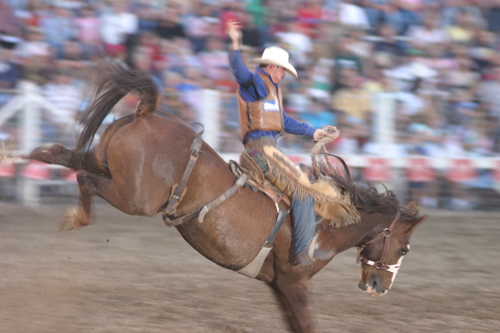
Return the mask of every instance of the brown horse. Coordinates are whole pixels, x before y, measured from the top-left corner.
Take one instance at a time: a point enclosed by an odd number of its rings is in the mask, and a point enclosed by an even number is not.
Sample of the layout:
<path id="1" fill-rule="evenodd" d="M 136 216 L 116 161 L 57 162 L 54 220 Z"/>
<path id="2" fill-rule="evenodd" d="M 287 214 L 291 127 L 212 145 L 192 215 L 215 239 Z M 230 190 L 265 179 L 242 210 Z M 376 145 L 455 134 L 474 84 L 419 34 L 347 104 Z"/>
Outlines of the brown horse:
<path id="1" fill-rule="evenodd" d="M 91 197 L 98 195 L 123 212 L 133 215 L 156 216 L 165 206 L 172 186 L 179 183 L 190 157 L 190 146 L 197 135 L 191 128 L 178 121 L 156 114 L 158 94 L 152 81 L 145 75 L 116 67 L 102 68 L 97 80 L 97 98 L 86 114 L 86 125 L 75 150 L 69 150 L 60 145 L 38 148 L 30 154 L 30 158 L 78 170 L 77 178 L 80 192 L 80 205 L 66 220 L 65 229 L 71 229 L 92 224 Z M 273 248 L 256 278 L 271 286 L 283 310 L 291 330 L 295 332 L 316 332 L 310 304 L 311 278 L 337 254 L 356 246 L 362 259 L 360 288 L 375 296 L 386 294 L 392 284 L 403 255 L 409 250 L 409 241 L 414 228 L 428 217 L 419 215 L 419 206 L 414 203 L 401 205 L 392 191 L 381 193 L 371 186 L 355 185 L 349 176 L 332 175 L 332 180 L 344 195 L 348 196 L 361 215 L 360 223 L 334 229 L 326 219 L 318 225 L 320 258 L 308 267 L 290 265 L 291 226 L 289 216 L 277 235 Z M 276 217 L 276 208 L 272 200 L 260 192 L 256 193 L 245 187 L 218 206 L 209 211 L 202 224 L 193 219 L 176 227 L 184 239 L 206 258 L 227 269 L 238 270 L 249 264 L 257 254 L 269 233 Z M 177 215 L 187 214 L 215 199 L 234 184 L 235 178 L 227 164 L 212 148 L 203 142 L 200 153 L 186 186 L 186 191 L 177 208 Z M 91 152 L 87 149 L 103 119 L 120 99 L 133 90 L 141 96 L 135 114 L 118 119 L 107 128 L 97 146 Z"/>

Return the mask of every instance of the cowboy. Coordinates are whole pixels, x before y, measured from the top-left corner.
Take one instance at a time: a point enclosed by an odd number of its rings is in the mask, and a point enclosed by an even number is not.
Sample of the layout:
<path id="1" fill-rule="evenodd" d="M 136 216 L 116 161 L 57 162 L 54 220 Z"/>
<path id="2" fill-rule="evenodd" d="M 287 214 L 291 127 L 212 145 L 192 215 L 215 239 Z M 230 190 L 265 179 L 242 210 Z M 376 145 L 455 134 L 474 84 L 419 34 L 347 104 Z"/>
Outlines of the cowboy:
<path id="1" fill-rule="evenodd" d="M 238 99 L 240 134 L 247 152 L 257 163 L 262 170 L 266 178 L 270 179 L 270 162 L 264 155 L 263 148 L 270 146 L 278 147 L 276 142 L 279 135 L 283 132 L 299 135 L 307 135 L 315 140 L 326 135 L 324 130 L 314 128 L 305 123 L 300 122 L 285 114 L 283 109 L 281 89 L 277 85 L 287 73 L 296 78 L 298 77 L 296 70 L 288 61 L 289 55 L 286 51 L 278 47 L 270 47 L 265 49 L 261 57 L 252 61 L 260 66 L 252 74 L 243 63 L 239 48 L 241 33 L 237 22 L 228 22 L 226 31 L 232 43 L 232 51 L 230 55 L 230 61 L 232 72 L 239 86 Z M 291 265 L 309 266 L 314 260 L 312 255 L 315 245 L 313 240 L 316 228 L 314 207 L 316 202 L 313 197 L 306 193 L 299 196 L 294 193 L 291 201 L 292 235 L 292 244 Z"/>

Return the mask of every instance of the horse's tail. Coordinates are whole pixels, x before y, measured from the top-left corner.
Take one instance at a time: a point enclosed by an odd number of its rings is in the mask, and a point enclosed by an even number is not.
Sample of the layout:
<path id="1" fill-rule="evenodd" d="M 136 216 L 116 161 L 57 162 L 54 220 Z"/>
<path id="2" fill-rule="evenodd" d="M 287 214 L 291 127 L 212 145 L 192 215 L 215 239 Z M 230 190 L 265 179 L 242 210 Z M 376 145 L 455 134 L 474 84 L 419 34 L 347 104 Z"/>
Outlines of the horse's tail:
<path id="1" fill-rule="evenodd" d="M 76 150 L 81 151 L 90 146 L 95 135 L 99 127 L 115 105 L 130 92 L 136 92 L 140 97 L 135 114 L 135 118 L 144 117 L 151 115 L 156 111 L 159 94 L 155 84 L 149 75 L 143 72 L 129 70 L 123 65 L 112 63 L 104 63 L 97 67 L 96 73 L 90 81 L 94 87 L 94 101 L 87 110 L 83 113 L 82 122 L 86 122 L 76 145 Z"/>

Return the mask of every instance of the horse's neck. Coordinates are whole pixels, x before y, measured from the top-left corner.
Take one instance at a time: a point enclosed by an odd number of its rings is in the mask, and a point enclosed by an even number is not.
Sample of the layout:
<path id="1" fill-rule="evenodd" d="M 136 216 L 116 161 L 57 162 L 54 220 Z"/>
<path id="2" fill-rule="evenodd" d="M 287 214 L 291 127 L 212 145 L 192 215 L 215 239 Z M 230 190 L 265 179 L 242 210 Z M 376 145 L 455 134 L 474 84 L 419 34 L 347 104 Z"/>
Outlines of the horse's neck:
<path id="1" fill-rule="evenodd" d="M 363 214 L 360 222 L 356 224 L 352 224 L 341 228 L 333 228 L 329 226 L 329 221 L 324 222 L 328 227 L 324 229 L 327 241 L 325 245 L 322 244 L 322 247 L 328 247 L 335 255 L 346 250 L 360 245 L 364 242 L 381 232 L 383 228 L 388 227 L 385 222 L 386 219 L 378 219 L 373 216 L 369 217 Z"/>

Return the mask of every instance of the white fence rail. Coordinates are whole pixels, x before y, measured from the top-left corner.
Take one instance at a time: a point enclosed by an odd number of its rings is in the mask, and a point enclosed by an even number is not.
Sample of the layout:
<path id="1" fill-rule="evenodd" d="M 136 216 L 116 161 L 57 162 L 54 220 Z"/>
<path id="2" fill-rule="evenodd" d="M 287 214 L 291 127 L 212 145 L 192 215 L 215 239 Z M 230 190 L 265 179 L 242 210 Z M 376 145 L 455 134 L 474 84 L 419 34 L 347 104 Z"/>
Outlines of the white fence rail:
<path id="1" fill-rule="evenodd" d="M 359 178 L 375 181 L 380 181 L 397 192 L 407 193 L 411 183 L 435 184 L 438 180 L 456 184 L 472 184 L 477 180 L 479 169 L 488 172 L 489 188 L 493 190 L 500 188 L 500 158 L 431 158 L 419 156 L 398 157 L 394 158 L 389 155 L 395 137 L 394 114 L 394 100 L 390 94 L 380 94 L 374 98 L 375 129 L 380 129 L 373 133 L 373 141 L 378 147 L 378 156 L 356 155 L 342 156 L 350 167 L 359 173 Z M 20 135 L 17 151 L 13 155 L 27 154 L 41 144 L 41 115 L 43 111 L 61 120 L 67 114 L 42 97 L 40 88 L 29 82 L 22 82 L 16 90 L 0 91 L 16 95 L 0 109 L 0 130 L 5 123 L 18 114 Z M 59 175 L 60 166 L 46 166 L 55 176 L 37 178 L 23 171 L 27 166 L 27 160 L 17 160 L 14 169 L 6 163 L 0 165 L 0 197 L 14 198 L 25 205 L 38 205 L 41 200 L 41 190 L 43 186 L 68 187 L 75 198 L 77 194 L 74 178 L 68 179 Z M 221 93 L 213 90 L 205 90 L 200 95 L 203 100 L 204 109 L 200 116 L 200 121 L 205 125 L 206 131 L 203 139 L 218 151 L 220 140 L 219 133 L 224 129 L 221 125 Z M 310 157 L 306 153 L 290 156 L 296 162 L 310 164 Z M 239 152 L 221 155 L 226 160 L 238 160 Z M 75 123 L 74 119 L 64 119 L 69 123 L 75 124 L 75 131 L 81 130 L 81 125 Z"/>

